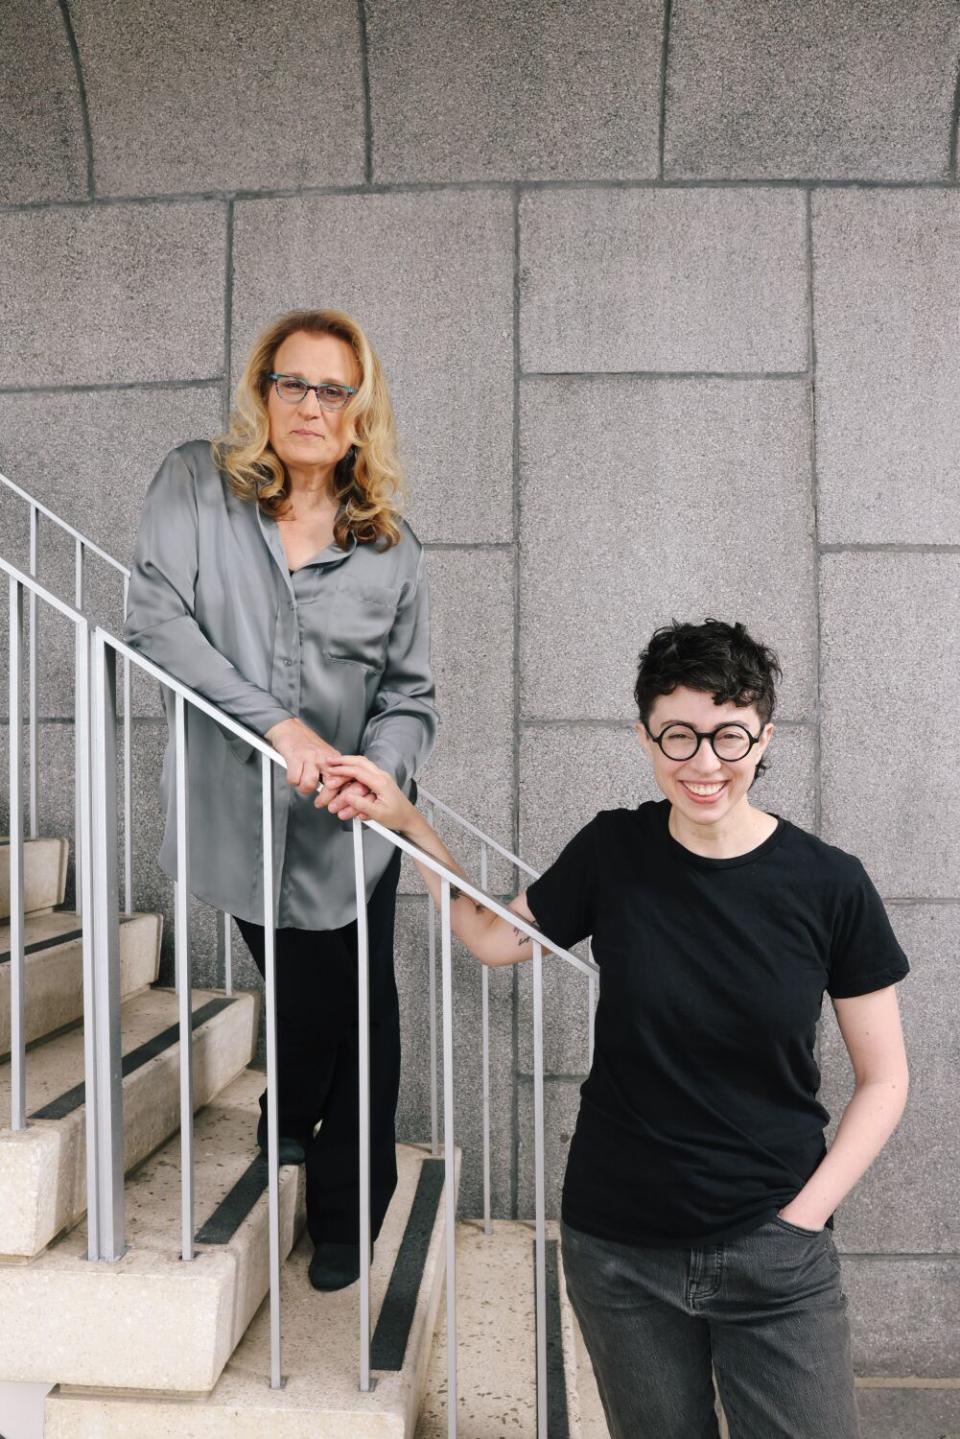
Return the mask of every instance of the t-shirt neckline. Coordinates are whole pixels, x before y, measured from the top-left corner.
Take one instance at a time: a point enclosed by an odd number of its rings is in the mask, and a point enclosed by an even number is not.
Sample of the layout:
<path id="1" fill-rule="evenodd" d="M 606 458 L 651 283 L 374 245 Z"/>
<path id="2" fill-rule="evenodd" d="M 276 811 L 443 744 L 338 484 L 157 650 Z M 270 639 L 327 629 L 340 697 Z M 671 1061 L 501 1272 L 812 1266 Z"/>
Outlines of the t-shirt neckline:
<path id="1" fill-rule="evenodd" d="M 670 802 L 664 798 L 658 807 L 661 811 L 663 835 L 668 846 L 685 862 L 695 867 L 708 870 L 726 869 L 756 862 L 774 850 L 780 843 L 788 823 L 776 813 L 768 812 L 777 822 L 775 830 L 760 844 L 740 855 L 726 858 L 714 858 L 701 855 L 690 850 L 673 836 L 669 828 Z"/>

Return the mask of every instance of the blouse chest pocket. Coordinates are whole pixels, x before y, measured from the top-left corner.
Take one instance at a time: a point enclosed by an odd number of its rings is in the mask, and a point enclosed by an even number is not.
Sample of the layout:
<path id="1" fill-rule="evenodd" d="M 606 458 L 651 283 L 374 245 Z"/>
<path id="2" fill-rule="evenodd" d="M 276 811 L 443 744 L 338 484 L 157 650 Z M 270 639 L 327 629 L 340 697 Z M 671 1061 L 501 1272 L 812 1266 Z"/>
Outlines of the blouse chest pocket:
<path id="1" fill-rule="evenodd" d="M 332 658 L 351 661 L 380 669 L 384 665 L 389 637 L 395 620 L 399 597 L 399 588 L 340 581 L 333 598 L 325 627 L 324 650 Z"/>

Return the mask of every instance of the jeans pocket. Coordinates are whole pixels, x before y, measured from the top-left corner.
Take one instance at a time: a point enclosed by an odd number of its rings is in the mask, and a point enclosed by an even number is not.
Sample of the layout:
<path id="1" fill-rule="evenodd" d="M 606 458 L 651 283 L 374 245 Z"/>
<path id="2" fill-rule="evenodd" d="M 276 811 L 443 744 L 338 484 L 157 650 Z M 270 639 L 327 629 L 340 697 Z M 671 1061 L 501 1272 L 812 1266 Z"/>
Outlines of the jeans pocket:
<path id="1" fill-rule="evenodd" d="M 775 1225 L 791 1233 L 810 1238 L 818 1237 L 826 1233 L 825 1228 L 815 1229 L 811 1229 L 799 1226 L 782 1218 L 779 1215 L 775 1215 L 771 1222 Z"/>

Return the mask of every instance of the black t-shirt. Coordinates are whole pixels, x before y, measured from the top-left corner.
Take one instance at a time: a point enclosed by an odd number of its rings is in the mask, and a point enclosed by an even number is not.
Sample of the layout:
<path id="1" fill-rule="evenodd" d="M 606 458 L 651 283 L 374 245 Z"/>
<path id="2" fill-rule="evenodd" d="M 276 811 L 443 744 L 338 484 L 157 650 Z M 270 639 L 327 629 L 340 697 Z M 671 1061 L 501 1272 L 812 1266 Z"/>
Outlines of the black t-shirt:
<path id="1" fill-rule="evenodd" d="M 836 999 L 872 992 L 901 979 L 910 969 L 874 887 L 859 860 L 780 819 L 772 836 L 744 856 L 715 860 L 689 852 L 668 831 L 670 804 L 664 801 L 600 813 L 573 838 L 550 869 L 527 892 L 529 906 L 544 934 L 566 948 L 590 935 L 601 973 L 593 1066 L 581 1089 L 582 1101 L 565 1177 L 562 1212 L 567 1224 L 600 1238 L 655 1247 L 717 1242 L 760 1226 L 797 1194 L 824 1156 L 827 1113 L 816 1097 L 821 1079 L 813 1050 L 824 990 Z"/>

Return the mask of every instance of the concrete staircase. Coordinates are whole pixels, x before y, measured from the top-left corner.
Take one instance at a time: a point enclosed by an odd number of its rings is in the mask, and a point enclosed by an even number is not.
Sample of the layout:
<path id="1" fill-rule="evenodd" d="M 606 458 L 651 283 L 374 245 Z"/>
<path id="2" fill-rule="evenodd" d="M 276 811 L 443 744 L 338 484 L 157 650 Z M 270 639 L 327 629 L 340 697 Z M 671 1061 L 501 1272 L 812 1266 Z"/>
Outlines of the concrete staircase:
<path id="1" fill-rule="evenodd" d="M 303 1232 L 303 1171 L 291 1166 L 280 1171 L 284 1387 L 270 1390 L 266 1165 L 254 1143 L 263 1074 L 249 1067 L 257 1040 L 257 996 L 193 993 L 196 1257 L 187 1264 L 180 1257 L 179 1033 L 174 992 L 154 987 L 159 961 L 160 917 L 139 914 L 121 922 L 125 1202 L 128 1250 L 115 1264 L 92 1264 L 85 1259 L 81 919 L 62 908 L 68 846 L 61 840 L 36 840 L 26 845 L 28 1056 L 28 1129 L 0 1128 L 0 1430 L 4 1384 L 38 1396 L 37 1434 L 46 1439 L 161 1439 L 341 1439 L 345 1436 L 438 1439 L 447 1432 L 442 1163 L 418 1145 L 398 1147 L 399 1187 L 377 1246 L 371 1276 L 374 1390 L 365 1395 L 358 1390 L 358 1285 L 331 1296 L 314 1293 L 305 1276 L 312 1247 Z M 477 1223 L 458 1224 L 459 1432 L 466 1439 L 536 1435 L 533 1227 L 499 1220 L 488 1237 Z M 549 1439 L 605 1439 L 607 1429 L 562 1283 L 556 1232 L 551 1227 L 548 1251 Z M 8 939 L 0 925 L 0 1045 L 9 1044 Z M 9 915 L 8 854 L 0 841 L 0 920 Z M 0 1120 L 9 1116 L 9 1060 L 0 1061 Z"/>
<path id="2" fill-rule="evenodd" d="M 372 1274 L 375 1390 L 368 1396 L 357 1389 L 357 1287 L 329 1297 L 312 1291 L 305 1276 L 311 1246 L 303 1240 L 303 1171 L 289 1166 L 280 1172 L 286 1382 L 282 1391 L 269 1390 L 268 1221 L 266 1166 L 254 1143 L 263 1075 L 249 1067 L 256 1047 L 258 996 L 193 993 L 195 1259 L 185 1264 L 180 1255 L 179 1035 L 175 993 L 157 987 L 160 917 L 140 914 L 121 921 L 125 1205 L 128 1251 L 113 1265 L 86 1260 L 81 919 L 62 907 L 68 846 L 61 840 L 36 840 L 25 845 L 27 1064 L 28 1128 L 15 1134 L 9 1127 L 10 1058 L 0 1059 L 0 1434 L 4 1392 L 23 1398 L 53 1384 L 38 1433 L 46 1435 L 177 1434 L 290 1436 L 353 1433 L 413 1435 L 443 1280 L 443 1165 L 413 1146 L 399 1148 L 400 1185 L 377 1249 Z M 0 923 L 0 1055 L 9 1048 L 9 925 Z M 0 920 L 9 918 L 9 847 L 0 842 Z"/>

